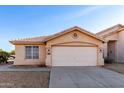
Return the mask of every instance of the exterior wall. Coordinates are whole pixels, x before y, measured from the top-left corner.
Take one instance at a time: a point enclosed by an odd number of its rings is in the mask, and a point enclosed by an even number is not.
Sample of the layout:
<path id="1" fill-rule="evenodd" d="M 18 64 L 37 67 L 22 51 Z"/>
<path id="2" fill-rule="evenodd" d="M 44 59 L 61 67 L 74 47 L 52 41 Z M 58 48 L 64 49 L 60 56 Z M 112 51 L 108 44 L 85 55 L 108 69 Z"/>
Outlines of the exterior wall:
<path id="1" fill-rule="evenodd" d="M 74 44 L 73 42 L 80 42 L 78 45 L 81 45 L 81 42 L 84 44 L 88 43 L 91 44 L 96 45 L 98 48 L 98 65 L 104 65 L 104 62 L 102 50 L 100 53 L 100 49 L 102 48 L 103 43 L 99 40 L 98 40 L 95 38 L 82 33 L 83 32 L 80 32 L 76 30 L 77 31 L 73 31 L 64 35 L 61 36 L 53 39 L 47 42 L 46 47 L 47 52 L 46 55 L 46 64 L 47 66 L 51 66 L 52 62 L 51 59 L 52 61 L 52 54 L 51 56 L 52 52 L 52 46 L 58 44 L 64 43 L 68 43 L 68 45 L 75 45 Z M 78 38 L 74 39 L 72 36 L 74 35 L 72 34 L 76 32 L 78 34 Z M 72 43 L 69 44 L 69 42 L 72 42 Z M 49 51 L 49 55 L 48 53 Z M 75 44 L 76 45 L 78 44 Z"/>
<path id="2" fill-rule="evenodd" d="M 107 42 L 103 44 L 103 53 L 104 59 L 107 59 L 107 50 L 108 52 L 107 47 Z"/>
<path id="3" fill-rule="evenodd" d="M 45 57 L 46 55 L 45 55 L 45 45 L 36 45 L 36 46 L 39 46 L 39 59 L 25 59 L 25 46 L 31 46 L 31 45 L 17 45 L 15 46 L 16 55 L 15 55 L 16 57 L 15 57 L 15 62 L 14 62 L 14 65 L 45 65 Z M 32 45 L 33 46 L 33 45 Z M 35 46 L 35 45 L 34 46 Z"/>
<path id="4" fill-rule="evenodd" d="M 106 40 L 106 44 L 105 42 L 103 46 L 104 53 L 102 54 L 104 54 L 104 58 L 107 59 L 108 55 L 107 57 L 108 48 L 107 50 L 108 46 L 107 42 L 110 41 L 117 41 L 118 39 L 118 33 L 116 33 L 111 35 L 110 35 L 104 38 Z M 116 45 L 116 58 L 117 58 L 117 43 Z M 117 60 L 117 59 L 116 59 L 116 60 Z"/>
<path id="5" fill-rule="evenodd" d="M 116 53 L 116 62 L 123 63 L 124 63 L 124 51 L 123 53 L 124 47 L 124 31 L 120 31 L 120 32 L 113 34 L 104 38 L 106 41 L 113 40 L 117 41 L 116 42 L 116 51 L 115 49 Z M 103 48 L 104 50 L 104 57 L 107 58 L 107 43 L 105 43 Z"/>
<path id="6" fill-rule="evenodd" d="M 108 50 L 106 51 L 108 51 L 108 55 L 107 59 L 112 62 L 117 62 L 117 41 L 109 41 L 108 44 L 107 48 L 108 46 Z"/>
<path id="7" fill-rule="evenodd" d="M 116 33 L 111 35 L 110 35 L 104 38 L 106 41 L 113 40 L 118 40 L 118 33 Z"/>
<path id="8" fill-rule="evenodd" d="M 117 62 L 119 62 L 124 63 L 124 50 L 123 52 L 124 48 L 124 31 L 122 31 L 118 33 L 118 39 L 117 46 L 118 44 L 117 49 L 118 49 L 117 53 L 118 57 L 117 58 Z"/>

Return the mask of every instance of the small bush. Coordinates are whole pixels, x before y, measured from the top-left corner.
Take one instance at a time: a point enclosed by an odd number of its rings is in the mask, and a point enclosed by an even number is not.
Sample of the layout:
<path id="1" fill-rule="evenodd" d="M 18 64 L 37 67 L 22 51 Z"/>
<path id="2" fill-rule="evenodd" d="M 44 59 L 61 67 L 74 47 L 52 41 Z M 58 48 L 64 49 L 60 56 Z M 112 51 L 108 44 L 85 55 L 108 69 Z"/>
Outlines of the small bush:
<path id="1" fill-rule="evenodd" d="M 7 63 L 7 61 L 10 56 L 11 55 L 7 52 L 2 50 L 0 52 L 0 63 Z"/>
<path id="2" fill-rule="evenodd" d="M 15 50 L 13 50 L 8 54 L 12 55 L 15 55 Z"/>

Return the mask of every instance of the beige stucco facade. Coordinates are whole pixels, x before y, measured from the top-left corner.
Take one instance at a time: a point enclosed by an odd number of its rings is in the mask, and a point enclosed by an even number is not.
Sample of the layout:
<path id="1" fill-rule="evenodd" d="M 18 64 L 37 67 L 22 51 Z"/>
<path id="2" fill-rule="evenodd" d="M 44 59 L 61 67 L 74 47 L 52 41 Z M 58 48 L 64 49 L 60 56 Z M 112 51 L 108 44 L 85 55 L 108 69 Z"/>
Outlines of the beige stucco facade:
<path id="1" fill-rule="evenodd" d="M 117 62 L 119 62 L 124 63 L 124 51 L 123 53 L 124 47 L 124 30 L 118 33 L 117 47 Z"/>
<path id="2" fill-rule="evenodd" d="M 81 47 L 86 46 L 97 47 L 98 51 L 97 52 L 98 57 L 97 61 L 97 65 L 104 65 L 104 61 L 103 56 L 102 54 L 104 53 L 100 52 L 100 48 L 101 50 L 102 48 L 103 43 L 100 41 L 92 37 L 80 32 L 75 30 L 76 31 L 71 32 L 56 38 L 51 40 L 47 42 L 46 47 L 48 50 L 49 48 L 51 53 L 52 51 L 52 47 L 57 46 L 76 46 L 74 47 L 79 46 L 83 46 Z M 47 66 L 51 66 L 52 64 L 52 55 L 46 55 L 46 64 Z M 80 36 L 76 39 L 72 38 L 73 33 L 76 33 Z"/>
<path id="3" fill-rule="evenodd" d="M 45 60 L 46 56 L 45 45 L 36 45 L 35 46 L 39 46 L 39 59 L 26 59 L 25 56 L 25 46 L 34 46 L 34 45 L 16 45 L 15 48 L 16 53 L 15 54 L 15 60 L 14 65 L 45 65 Z"/>
<path id="4" fill-rule="evenodd" d="M 98 35 L 106 40 L 106 44 L 105 42 L 103 46 L 104 52 L 104 57 L 105 59 L 109 59 L 109 52 L 113 51 L 112 52 L 114 53 L 114 56 L 112 56 L 114 60 L 114 62 L 124 63 L 124 51 L 123 53 L 124 47 L 124 28 L 123 30 L 124 27 L 119 25 L 117 25 L 113 27 L 108 30 L 102 32 L 97 34 Z M 110 47 L 109 45 L 109 42 L 114 42 L 112 46 L 112 43 Z M 109 51 L 110 49 L 111 51 Z M 112 47 L 113 46 L 115 47 Z"/>
<path id="5" fill-rule="evenodd" d="M 15 44 L 16 58 L 14 64 L 15 65 L 45 65 L 51 67 L 52 65 L 52 49 L 54 46 L 58 47 L 62 46 L 61 47 L 69 46 L 70 47 L 77 47 L 79 46 L 83 48 L 84 47 L 96 47 L 97 49 L 97 66 L 101 66 L 104 65 L 103 52 L 103 42 L 105 41 L 98 39 L 100 38 L 94 37 L 96 36 L 92 34 L 92 35 L 85 33 L 85 29 L 84 31 L 80 31 L 79 29 L 75 28 L 71 30 L 66 32 L 67 31 L 61 32 L 63 33 L 59 33 L 61 34 L 57 36 L 56 35 L 51 37 L 55 37 L 53 38 L 46 38 L 49 40 L 42 42 L 42 44 L 22 44 L 22 41 L 20 45 L 18 40 L 18 44 L 14 43 L 16 42 L 12 43 Z M 33 45 L 38 46 L 39 46 L 39 59 L 25 59 L 25 46 L 35 46 Z M 76 38 L 74 37 L 74 33 L 76 33 Z M 23 42 L 25 43 L 27 41 Z M 90 58 L 89 56 L 88 58 Z"/>
<path id="6" fill-rule="evenodd" d="M 103 44 L 104 56 L 104 58 L 108 58 L 107 57 L 108 46 L 107 48 L 108 44 L 106 44 L 110 41 L 115 41 L 115 43 L 118 39 L 118 33 L 116 33 L 109 36 L 103 38 L 106 40 L 106 43 Z M 117 47 L 115 51 L 117 52 Z"/>

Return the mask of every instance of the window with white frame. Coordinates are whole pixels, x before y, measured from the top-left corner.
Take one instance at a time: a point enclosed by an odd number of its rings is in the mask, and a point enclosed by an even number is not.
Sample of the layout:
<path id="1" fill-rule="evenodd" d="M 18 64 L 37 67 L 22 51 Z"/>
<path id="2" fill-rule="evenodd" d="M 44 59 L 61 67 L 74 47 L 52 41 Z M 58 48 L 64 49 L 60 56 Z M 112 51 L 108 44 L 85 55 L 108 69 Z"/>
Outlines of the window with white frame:
<path id="1" fill-rule="evenodd" d="M 28 59 L 39 59 L 39 46 L 26 46 L 25 49 L 25 58 Z"/>

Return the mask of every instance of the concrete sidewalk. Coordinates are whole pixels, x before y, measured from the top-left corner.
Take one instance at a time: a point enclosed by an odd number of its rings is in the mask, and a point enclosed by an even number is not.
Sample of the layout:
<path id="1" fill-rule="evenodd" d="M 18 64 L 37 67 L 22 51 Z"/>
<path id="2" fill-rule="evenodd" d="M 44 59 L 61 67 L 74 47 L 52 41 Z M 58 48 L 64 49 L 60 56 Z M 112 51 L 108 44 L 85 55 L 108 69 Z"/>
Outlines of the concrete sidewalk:
<path id="1" fill-rule="evenodd" d="M 50 78 L 50 82 L 49 87 L 52 88 L 124 88 L 124 75 L 118 73 L 113 71 L 108 70 L 104 68 L 96 67 L 53 67 L 51 71 Z"/>

